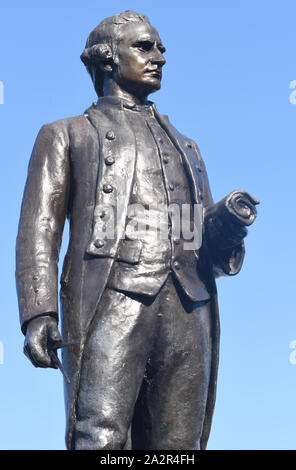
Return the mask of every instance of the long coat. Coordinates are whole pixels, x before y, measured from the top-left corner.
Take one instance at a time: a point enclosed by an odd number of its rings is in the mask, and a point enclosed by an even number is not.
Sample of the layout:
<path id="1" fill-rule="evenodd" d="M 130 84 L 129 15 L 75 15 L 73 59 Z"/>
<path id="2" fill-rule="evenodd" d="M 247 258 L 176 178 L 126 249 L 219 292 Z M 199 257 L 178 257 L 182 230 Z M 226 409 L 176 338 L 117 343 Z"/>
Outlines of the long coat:
<path id="1" fill-rule="evenodd" d="M 63 350 L 63 363 L 71 379 L 71 384 L 65 383 L 65 398 L 67 422 L 66 442 L 68 449 L 72 447 L 72 432 L 75 421 L 75 403 L 79 386 L 81 364 L 86 336 L 109 275 L 125 225 L 127 207 L 131 190 L 135 165 L 136 146 L 134 133 L 126 121 L 122 107 L 110 106 L 106 97 L 89 108 L 84 114 L 45 125 L 41 128 L 34 146 L 29 166 L 21 213 L 16 251 L 17 259 L 16 274 L 21 326 L 24 333 L 29 320 L 43 314 L 49 314 L 58 318 L 58 258 L 66 216 L 70 224 L 70 241 L 64 261 L 61 279 L 62 330 L 65 341 L 75 341 L 75 345 Z M 211 328 L 212 356 L 211 375 L 201 447 L 205 448 L 208 439 L 215 400 L 218 360 L 219 338 L 219 321 L 216 295 L 215 276 L 218 272 L 228 275 L 233 275 L 240 271 L 244 255 L 244 244 L 234 249 L 219 253 L 214 264 L 210 253 L 206 253 L 212 308 L 212 323 Z M 213 204 L 205 167 L 196 144 L 182 135 L 171 125 L 166 116 L 159 115 L 153 104 L 155 115 L 181 154 L 195 203 L 201 203 L 205 209 Z M 102 212 L 120 196 L 123 202 L 114 239 L 100 246 L 95 242 L 102 223 Z M 137 248 L 128 253 L 137 262 L 139 255 Z M 205 251 L 206 239 L 201 249 Z"/>

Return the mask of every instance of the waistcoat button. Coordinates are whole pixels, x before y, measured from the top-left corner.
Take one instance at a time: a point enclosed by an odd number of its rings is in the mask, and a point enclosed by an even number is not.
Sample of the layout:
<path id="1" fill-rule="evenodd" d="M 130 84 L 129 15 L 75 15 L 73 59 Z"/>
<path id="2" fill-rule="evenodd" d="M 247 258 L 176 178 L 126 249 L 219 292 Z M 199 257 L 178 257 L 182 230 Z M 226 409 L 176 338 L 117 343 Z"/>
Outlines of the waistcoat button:
<path id="1" fill-rule="evenodd" d="M 104 184 L 103 187 L 103 191 L 106 193 L 111 193 L 113 190 L 113 186 L 109 184 Z"/>
<path id="2" fill-rule="evenodd" d="M 115 158 L 113 156 L 109 156 L 105 158 L 105 161 L 106 165 L 111 165 L 115 163 Z"/>
<path id="3" fill-rule="evenodd" d="M 115 135 L 113 131 L 112 132 L 111 130 L 106 133 L 106 138 L 109 140 L 113 140 L 115 139 Z"/>

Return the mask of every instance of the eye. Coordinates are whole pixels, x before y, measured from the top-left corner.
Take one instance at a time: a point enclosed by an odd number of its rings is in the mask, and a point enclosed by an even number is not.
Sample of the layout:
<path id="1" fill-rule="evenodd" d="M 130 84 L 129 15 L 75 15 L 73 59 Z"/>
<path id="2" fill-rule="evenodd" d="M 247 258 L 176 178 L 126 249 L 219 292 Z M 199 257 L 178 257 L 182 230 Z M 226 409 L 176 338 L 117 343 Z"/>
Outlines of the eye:
<path id="1" fill-rule="evenodd" d="M 161 44 L 159 44 L 158 47 L 159 51 L 163 54 L 166 52 L 166 48 Z"/>
<path id="2" fill-rule="evenodd" d="M 149 52 L 153 47 L 153 45 L 154 43 L 150 41 L 140 41 L 136 43 L 134 47 L 135 47 L 140 50 L 145 52 Z"/>

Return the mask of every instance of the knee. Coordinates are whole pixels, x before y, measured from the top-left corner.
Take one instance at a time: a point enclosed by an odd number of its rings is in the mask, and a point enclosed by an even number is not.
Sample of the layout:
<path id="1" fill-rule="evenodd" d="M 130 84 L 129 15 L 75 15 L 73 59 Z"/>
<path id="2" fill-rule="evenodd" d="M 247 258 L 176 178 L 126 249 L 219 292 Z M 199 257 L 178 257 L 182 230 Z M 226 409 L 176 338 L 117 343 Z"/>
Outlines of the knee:
<path id="1" fill-rule="evenodd" d="M 75 428 L 73 436 L 73 450 L 121 450 L 124 448 L 127 438 L 127 432 L 123 432 L 117 429 L 114 429 L 101 426 L 93 426 L 89 423 L 77 422 Z"/>

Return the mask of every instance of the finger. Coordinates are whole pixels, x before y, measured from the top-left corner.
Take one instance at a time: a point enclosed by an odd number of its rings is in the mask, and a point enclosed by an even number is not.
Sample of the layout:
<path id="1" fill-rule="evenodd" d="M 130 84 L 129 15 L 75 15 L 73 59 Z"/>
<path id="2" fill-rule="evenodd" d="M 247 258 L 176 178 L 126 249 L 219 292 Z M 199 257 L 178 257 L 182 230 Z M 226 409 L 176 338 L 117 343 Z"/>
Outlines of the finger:
<path id="1" fill-rule="evenodd" d="M 54 355 L 50 353 L 53 352 L 57 355 L 57 350 L 58 346 L 62 343 L 62 338 L 57 327 L 57 325 L 53 324 L 48 327 L 48 339 L 47 350 L 48 354 L 51 359 L 51 365 L 50 367 L 57 369 L 58 367 L 57 363 L 54 359 Z"/>
<path id="2" fill-rule="evenodd" d="M 36 342 L 33 342 L 29 344 L 29 352 L 37 367 L 51 367 L 51 359 L 48 354 L 46 348 L 45 348 L 40 344 Z"/>
<path id="3" fill-rule="evenodd" d="M 27 358 L 33 363 L 33 362 L 30 352 L 29 348 L 27 344 L 25 344 L 23 350 L 24 353 Z"/>
<path id="4" fill-rule="evenodd" d="M 26 356 L 35 367 L 40 367 L 44 368 L 45 366 L 42 364 L 38 362 L 32 353 L 30 348 L 28 344 L 27 343 L 24 347 L 24 353 Z"/>
<path id="5" fill-rule="evenodd" d="M 56 324 L 50 324 L 48 328 L 48 342 L 52 348 L 53 350 L 56 343 L 56 345 L 57 345 L 62 342 L 62 338 Z"/>
<path id="6" fill-rule="evenodd" d="M 246 227 L 242 227 L 238 230 L 237 231 L 237 236 L 241 238 L 245 238 L 247 236 L 248 232 L 247 228 Z"/>
<path id="7" fill-rule="evenodd" d="M 236 241 L 238 243 L 244 238 L 245 238 L 248 232 L 246 227 L 239 227 L 234 225 L 230 225 L 226 228 L 228 229 L 227 238 L 230 240 Z"/>
<path id="8" fill-rule="evenodd" d="M 57 356 L 57 350 L 51 350 L 49 353 L 49 355 L 51 359 L 51 367 L 55 369 L 58 369 L 59 368 L 57 360 L 55 356 Z"/>

